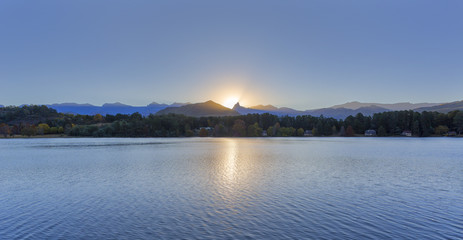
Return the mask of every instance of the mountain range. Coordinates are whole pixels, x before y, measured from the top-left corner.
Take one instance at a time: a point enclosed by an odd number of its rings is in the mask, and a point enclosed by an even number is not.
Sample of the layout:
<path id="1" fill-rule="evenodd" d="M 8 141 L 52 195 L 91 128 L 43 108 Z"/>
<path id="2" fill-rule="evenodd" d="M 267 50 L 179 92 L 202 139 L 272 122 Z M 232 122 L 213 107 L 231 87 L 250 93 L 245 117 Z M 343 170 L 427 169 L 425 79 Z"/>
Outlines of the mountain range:
<path id="1" fill-rule="evenodd" d="M 156 113 L 156 115 L 171 114 L 169 113 L 178 114 L 182 114 L 188 116 L 198 117 L 209 116 L 236 116 L 241 115 L 237 111 L 227 108 L 221 105 L 210 100 L 206 102 L 202 103 L 190 104 L 182 106 L 176 107 L 168 107 Z"/>
<path id="2" fill-rule="evenodd" d="M 162 104 L 154 102 L 146 106 L 133 106 L 120 103 L 106 103 L 101 106 L 97 106 L 89 104 L 65 103 L 46 105 L 49 107 L 57 110 L 58 112 L 65 113 L 88 115 L 100 114 L 104 115 L 109 114 L 114 115 L 119 114 L 131 114 L 137 112 L 145 116 L 152 114 L 167 114 L 172 113 L 198 117 L 205 116 L 233 116 L 258 113 L 257 114 L 269 113 L 274 115 L 283 116 L 287 115 L 289 116 L 306 115 L 332 117 L 338 119 L 343 119 L 350 115 L 355 115 L 359 113 L 370 116 L 376 113 L 389 111 L 412 110 L 420 112 L 425 111 L 435 111 L 445 113 L 455 110 L 463 110 L 463 101 L 458 101 L 447 103 L 414 103 L 404 102 L 391 104 L 371 103 L 351 102 L 326 108 L 307 110 L 303 111 L 285 107 L 277 107 L 270 105 L 259 105 L 248 107 L 243 107 L 238 103 L 231 109 L 225 107 L 212 101 L 208 101 L 203 103 L 184 103 Z"/>
<path id="3" fill-rule="evenodd" d="M 335 105 L 329 108 L 339 109 L 338 108 L 354 109 L 352 110 L 355 110 L 361 108 L 375 106 L 394 111 L 409 110 L 410 110 L 427 107 L 432 107 L 440 104 L 442 103 L 417 103 L 403 102 L 391 104 L 371 103 L 363 103 L 356 101 L 352 101 L 354 102 L 350 102 L 343 104 L 339 105 Z"/>
<path id="4" fill-rule="evenodd" d="M 57 110 L 58 112 L 75 114 L 90 115 L 100 114 L 104 115 L 108 114 L 115 115 L 119 113 L 122 114 L 131 114 L 137 112 L 145 116 L 150 114 L 154 114 L 168 107 L 179 107 L 191 103 L 174 103 L 169 105 L 167 104 L 159 104 L 154 102 L 146 106 L 131 106 L 118 102 L 114 103 L 106 103 L 101 106 L 97 106 L 89 104 L 66 103 L 46 105 L 49 107 Z"/>
<path id="5" fill-rule="evenodd" d="M 463 111 L 463 99 L 462 101 L 458 101 L 442 104 L 437 105 L 428 107 L 423 107 L 415 109 L 417 111 L 421 111 L 419 112 L 426 111 L 435 111 L 443 113 L 446 113 L 451 111 L 458 110 Z"/>

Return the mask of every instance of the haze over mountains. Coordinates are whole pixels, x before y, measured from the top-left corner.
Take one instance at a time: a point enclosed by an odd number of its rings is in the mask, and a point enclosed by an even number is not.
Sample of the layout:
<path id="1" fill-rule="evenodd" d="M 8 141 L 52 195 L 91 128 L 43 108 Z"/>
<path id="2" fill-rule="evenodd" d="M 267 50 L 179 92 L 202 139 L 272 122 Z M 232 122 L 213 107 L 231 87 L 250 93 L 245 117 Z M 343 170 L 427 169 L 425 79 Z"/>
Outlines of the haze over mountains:
<path id="1" fill-rule="evenodd" d="M 167 114 L 171 113 L 180 114 L 197 117 L 206 116 L 230 116 L 252 114 L 256 113 L 259 114 L 268 113 L 280 116 L 288 115 L 289 116 L 306 115 L 332 117 L 338 119 L 343 119 L 350 115 L 355 115 L 358 113 L 365 115 L 372 115 L 376 113 L 389 111 L 412 110 L 420 112 L 425 111 L 436 111 L 444 113 L 455 110 L 463 110 L 463 101 L 457 101 L 443 104 L 435 103 L 414 103 L 404 102 L 391 104 L 375 103 L 350 102 L 326 108 L 307 110 L 303 111 L 285 107 L 276 107 L 272 105 L 259 105 L 248 107 L 244 107 L 237 103 L 232 110 L 212 101 L 207 102 L 194 104 L 188 103 L 161 104 L 154 102 L 146 106 L 134 106 L 123 104 L 119 102 L 113 103 L 106 103 L 101 106 L 97 106 L 89 104 L 65 103 L 46 105 L 49 107 L 57 110 L 58 112 L 65 113 L 88 115 L 102 114 L 103 115 L 109 114 L 113 115 L 120 114 L 131 114 L 137 112 L 145 116 L 152 114 Z"/>
<path id="2" fill-rule="evenodd" d="M 177 107 L 185 105 L 191 103 L 174 103 L 169 105 L 167 104 L 159 104 L 154 102 L 146 106 L 131 106 L 118 102 L 114 103 L 106 103 L 101 106 L 97 106 L 89 104 L 66 103 L 46 105 L 49 107 L 55 109 L 59 112 L 76 114 L 89 115 L 101 114 L 104 115 L 108 114 L 115 115 L 119 113 L 122 114 L 131 114 L 137 112 L 145 116 L 151 114 L 157 113 L 159 111 L 168 107 Z"/>
<path id="3" fill-rule="evenodd" d="M 396 111 L 405 110 L 411 110 L 419 108 L 435 106 L 441 104 L 439 103 L 416 103 L 404 102 L 391 104 L 371 103 L 363 103 L 356 101 L 352 101 L 354 102 L 349 102 L 344 104 L 336 105 L 329 107 L 336 109 L 340 108 L 353 109 L 353 110 L 365 107 L 377 106 L 382 108 Z"/>
<path id="4" fill-rule="evenodd" d="M 389 111 L 412 110 L 423 107 L 427 107 L 430 108 L 439 105 L 438 103 L 419 103 L 415 104 L 406 102 L 402 103 L 388 104 L 370 103 L 351 102 L 343 104 L 332 106 L 333 107 L 310 110 L 301 111 L 289 108 L 280 108 L 270 105 L 259 105 L 248 108 L 243 107 L 238 104 L 233 108 L 235 110 L 241 114 L 258 113 L 260 114 L 266 112 L 280 116 L 283 115 L 295 116 L 300 115 L 306 115 L 332 117 L 338 119 L 343 119 L 350 115 L 355 115 L 359 113 L 370 116 L 376 113 Z"/>
<path id="5" fill-rule="evenodd" d="M 426 111 L 435 111 L 443 113 L 446 113 L 451 111 L 458 110 L 463 111 L 463 99 L 462 101 L 458 101 L 442 104 L 437 105 L 428 107 L 423 107 L 415 109 L 417 111 L 421 111 L 419 112 Z"/>

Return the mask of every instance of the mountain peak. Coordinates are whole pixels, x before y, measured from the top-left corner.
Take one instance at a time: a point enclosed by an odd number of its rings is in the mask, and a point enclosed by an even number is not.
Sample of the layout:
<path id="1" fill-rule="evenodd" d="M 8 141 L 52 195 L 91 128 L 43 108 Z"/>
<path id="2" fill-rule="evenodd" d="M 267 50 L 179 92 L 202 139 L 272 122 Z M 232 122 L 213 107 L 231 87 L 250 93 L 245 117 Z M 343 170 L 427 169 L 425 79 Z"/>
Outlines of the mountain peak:
<path id="1" fill-rule="evenodd" d="M 234 110 L 242 107 L 240 105 L 238 101 L 233 107 L 232 109 L 234 109 Z"/>

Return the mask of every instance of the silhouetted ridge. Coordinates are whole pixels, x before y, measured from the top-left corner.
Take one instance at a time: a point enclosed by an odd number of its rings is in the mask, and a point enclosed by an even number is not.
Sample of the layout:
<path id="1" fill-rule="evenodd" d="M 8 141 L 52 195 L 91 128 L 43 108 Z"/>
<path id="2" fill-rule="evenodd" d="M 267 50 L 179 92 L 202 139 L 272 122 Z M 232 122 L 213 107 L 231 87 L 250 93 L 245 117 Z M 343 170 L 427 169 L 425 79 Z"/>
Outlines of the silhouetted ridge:
<path id="1" fill-rule="evenodd" d="M 241 115 L 237 111 L 227 108 L 211 100 L 202 103 L 190 104 L 178 107 L 169 107 L 162 110 L 155 114 L 160 115 L 173 113 L 174 114 L 180 114 L 188 116 L 200 117 L 207 116 L 234 116 Z"/>
<path id="2" fill-rule="evenodd" d="M 443 113 L 447 113 L 456 110 L 463 110 L 463 99 L 462 101 L 458 101 L 442 104 L 435 106 L 429 107 L 425 107 L 416 109 L 414 110 L 420 112 L 425 111 L 435 111 Z"/>

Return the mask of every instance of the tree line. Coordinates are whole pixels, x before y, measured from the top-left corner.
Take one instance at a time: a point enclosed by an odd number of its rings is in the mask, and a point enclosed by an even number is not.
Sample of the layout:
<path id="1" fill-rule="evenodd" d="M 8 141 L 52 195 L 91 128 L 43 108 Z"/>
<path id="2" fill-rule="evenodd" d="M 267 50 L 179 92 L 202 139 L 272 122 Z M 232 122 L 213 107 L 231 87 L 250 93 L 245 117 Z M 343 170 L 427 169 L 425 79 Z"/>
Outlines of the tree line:
<path id="1" fill-rule="evenodd" d="M 103 116 L 99 114 L 93 115 L 63 114 L 45 106 L 25 105 L 20 107 L 12 106 L 0 108 L 0 134 L 4 137 L 19 135 L 29 136 L 50 134 L 68 136 L 105 137 L 180 137 L 203 136 L 228 137 L 255 137 L 262 136 L 264 132 L 271 137 L 303 136 L 308 133 L 314 136 L 357 136 L 370 129 L 376 131 L 378 136 L 394 136 L 399 135 L 404 131 L 410 131 L 412 135 L 422 137 L 446 135 L 450 132 L 463 133 L 463 111 L 453 111 L 448 113 L 403 111 L 393 111 L 377 113 L 372 116 L 365 116 L 361 113 L 342 119 L 329 118 L 322 116 L 316 117 L 308 115 L 300 116 L 278 116 L 267 113 L 236 116 L 212 117 L 190 117 L 176 114 L 143 116 L 139 113 L 110 115 Z"/>

